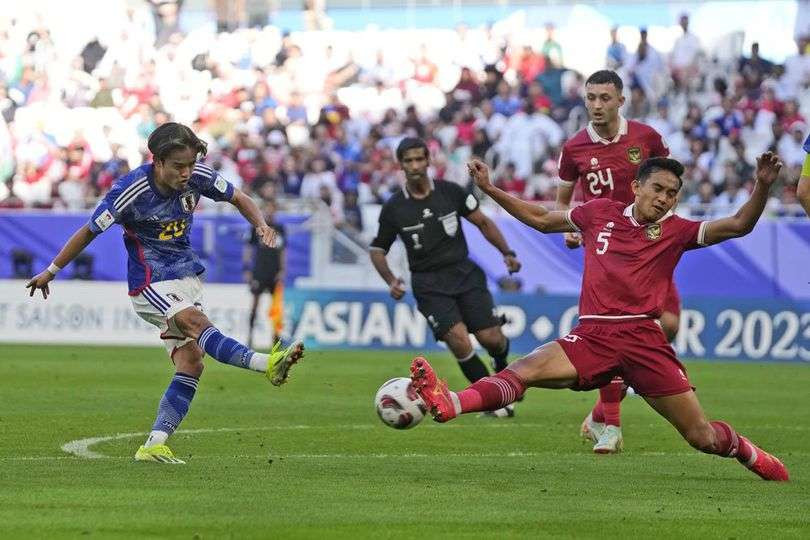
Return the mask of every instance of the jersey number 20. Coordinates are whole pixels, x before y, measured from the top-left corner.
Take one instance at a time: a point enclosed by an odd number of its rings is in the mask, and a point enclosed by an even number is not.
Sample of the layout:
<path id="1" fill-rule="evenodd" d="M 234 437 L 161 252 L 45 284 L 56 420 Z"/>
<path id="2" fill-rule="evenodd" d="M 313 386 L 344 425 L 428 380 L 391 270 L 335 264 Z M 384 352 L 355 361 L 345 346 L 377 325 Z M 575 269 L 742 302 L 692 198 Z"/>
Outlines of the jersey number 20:
<path id="1" fill-rule="evenodd" d="M 162 224 L 163 228 L 158 237 L 161 240 L 170 240 L 182 236 L 186 229 L 187 223 L 185 219 L 181 219 Z"/>

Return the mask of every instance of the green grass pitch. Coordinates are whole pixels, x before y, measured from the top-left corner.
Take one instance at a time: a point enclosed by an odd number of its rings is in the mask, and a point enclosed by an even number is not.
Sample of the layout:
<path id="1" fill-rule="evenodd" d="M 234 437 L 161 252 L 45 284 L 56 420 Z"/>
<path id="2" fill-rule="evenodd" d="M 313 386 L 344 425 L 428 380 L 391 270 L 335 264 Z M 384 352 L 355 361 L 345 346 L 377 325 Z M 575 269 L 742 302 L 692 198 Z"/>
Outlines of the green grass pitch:
<path id="1" fill-rule="evenodd" d="M 131 458 L 144 436 L 109 438 L 118 434 L 147 432 L 172 370 L 163 350 L 156 348 L 0 346 L 0 538 L 520 538 L 777 538 L 810 536 L 810 441 L 810 367 L 803 365 L 692 362 L 687 366 L 710 418 L 722 418 L 784 460 L 793 478 L 788 484 L 765 483 L 733 461 L 696 453 L 638 398 L 627 398 L 623 408 L 625 453 L 598 457 L 578 438 L 578 427 L 596 394 L 531 389 L 513 419 L 484 419 L 470 415 L 443 427 L 427 419 L 411 431 L 396 431 L 380 424 L 371 400 L 378 386 L 392 376 L 406 376 L 411 354 L 395 353 L 310 351 L 285 387 L 273 388 L 260 376 L 209 360 L 191 411 L 170 445 L 189 464 L 176 466 L 136 463 Z M 71 440 L 108 437 L 87 449 L 104 456 L 93 460 L 69 455 L 60 448 Z M 434 356 L 436 368 L 457 389 L 463 378 L 447 354 Z"/>

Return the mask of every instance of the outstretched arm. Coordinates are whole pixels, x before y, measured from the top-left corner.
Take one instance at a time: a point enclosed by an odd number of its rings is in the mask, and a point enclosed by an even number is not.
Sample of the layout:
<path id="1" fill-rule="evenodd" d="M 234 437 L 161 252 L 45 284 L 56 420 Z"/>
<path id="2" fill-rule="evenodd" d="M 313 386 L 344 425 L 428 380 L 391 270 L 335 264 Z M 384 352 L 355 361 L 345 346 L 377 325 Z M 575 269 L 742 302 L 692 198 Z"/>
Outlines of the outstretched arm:
<path id="1" fill-rule="evenodd" d="M 810 154 L 808 154 L 805 159 L 797 189 L 797 197 L 809 218 L 810 216 Z"/>
<path id="2" fill-rule="evenodd" d="M 566 211 L 570 208 L 570 204 L 573 197 L 574 187 L 574 183 L 561 180 L 558 184 L 556 200 L 556 210 Z M 565 244 L 568 248 L 573 249 L 579 247 L 582 243 L 582 238 L 580 233 L 576 232 L 567 232 L 564 236 Z"/>
<path id="3" fill-rule="evenodd" d="M 275 231 L 266 224 L 264 217 L 258 207 L 252 199 L 240 190 L 235 188 L 233 195 L 230 201 L 239 211 L 252 226 L 256 228 L 257 235 L 263 244 L 268 247 L 274 247 L 275 237 Z"/>
<path id="4" fill-rule="evenodd" d="M 87 225 L 84 225 L 73 234 L 54 259 L 49 268 L 35 276 L 25 285 L 31 290 L 29 296 L 33 296 L 37 289 L 41 290 L 44 299 L 47 299 L 49 292 L 49 282 L 54 279 L 56 273 L 68 264 L 86 248 L 96 235 Z"/>
<path id="5" fill-rule="evenodd" d="M 751 232 L 761 215 L 767 202 L 770 190 L 777 178 L 782 165 L 777 155 L 767 151 L 757 159 L 757 166 L 755 175 L 756 183 L 748 201 L 732 216 L 711 221 L 706 224 L 703 241 L 705 245 L 715 244 L 729 239 L 743 236 Z"/>
<path id="6" fill-rule="evenodd" d="M 477 186 L 510 214 L 527 225 L 543 233 L 562 232 L 572 232 L 576 230 L 571 226 L 566 218 L 566 212 L 560 211 L 550 211 L 542 205 L 529 203 L 511 195 L 501 190 L 491 183 L 488 166 L 479 160 L 474 160 L 467 164 L 470 175 Z"/>
<path id="7" fill-rule="evenodd" d="M 510 274 L 520 271 L 521 265 L 514 251 L 508 245 L 504 237 L 495 222 L 478 209 L 467 215 L 467 219 L 478 227 L 482 234 L 487 240 L 492 245 L 503 255 L 505 263 Z"/>

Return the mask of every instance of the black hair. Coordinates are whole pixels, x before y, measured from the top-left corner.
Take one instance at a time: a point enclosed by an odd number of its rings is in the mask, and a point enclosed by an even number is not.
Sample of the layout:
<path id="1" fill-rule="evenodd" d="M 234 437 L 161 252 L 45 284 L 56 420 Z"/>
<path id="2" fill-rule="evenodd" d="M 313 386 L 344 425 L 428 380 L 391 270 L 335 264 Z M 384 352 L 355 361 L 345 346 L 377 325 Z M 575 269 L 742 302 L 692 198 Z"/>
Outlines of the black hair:
<path id="1" fill-rule="evenodd" d="M 615 71 L 609 70 L 599 70 L 590 75 L 584 85 L 597 84 L 613 84 L 621 95 L 623 88 L 623 82 L 620 76 Z"/>
<path id="2" fill-rule="evenodd" d="M 426 143 L 423 139 L 416 137 L 406 137 L 398 144 L 396 151 L 396 157 L 399 162 L 401 162 L 406 152 L 413 149 L 420 148 L 424 149 L 425 158 L 429 156 L 428 148 Z"/>
<path id="3" fill-rule="evenodd" d="M 153 155 L 155 161 L 163 162 L 167 158 L 169 154 L 177 150 L 188 148 L 195 152 L 198 158 L 206 156 L 207 150 L 207 143 L 196 136 L 196 135 L 188 126 L 174 122 L 166 122 L 155 129 L 150 135 L 147 142 L 147 146 L 149 150 Z"/>
<path id="4" fill-rule="evenodd" d="M 684 166 L 678 161 L 674 159 L 662 157 L 653 157 L 642 162 L 638 170 L 637 177 L 638 182 L 643 184 L 653 173 L 660 171 L 668 171 L 675 175 L 678 179 L 678 189 L 680 190 L 683 184 L 682 176 L 684 173 Z"/>

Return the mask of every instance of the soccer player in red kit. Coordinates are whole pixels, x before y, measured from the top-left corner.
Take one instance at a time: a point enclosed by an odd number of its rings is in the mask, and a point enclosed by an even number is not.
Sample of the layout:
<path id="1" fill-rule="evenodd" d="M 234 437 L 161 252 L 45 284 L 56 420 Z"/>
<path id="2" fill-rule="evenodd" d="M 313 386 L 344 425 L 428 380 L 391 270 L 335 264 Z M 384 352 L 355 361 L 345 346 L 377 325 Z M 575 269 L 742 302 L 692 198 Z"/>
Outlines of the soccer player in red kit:
<path id="1" fill-rule="evenodd" d="M 493 376 L 482 378 L 460 392 L 451 392 L 423 357 L 415 358 L 411 366 L 411 380 L 436 421 L 445 422 L 463 413 L 498 409 L 521 398 L 528 386 L 590 390 L 602 386 L 619 374 L 695 448 L 703 452 L 735 459 L 765 480 L 788 481 L 788 471 L 779 459 L 759 448 L 724 421 L 708 421 L 685 371 L 655 319 L 659 316 L 676 265 L 684 251 L 706 246 L 749 234 L 760 217 L 782 164 L 773 153 L 765 153 L 757 159 L 756 183 L 749 199 L 734 216 L 703 222 L 690 221 L 672 213 L 682 182 L 683 165 L 669 158 L 651 158 L 642 164 L 632 186 L 636 198 L 630 206 L 608 199 L 595 199 L 569 211 L 551 211 L 507 194 L 492 184 L 487 166 L 478 160 L 468 165 L 475 184 L 518 220 L 544 233 L 580 231 L 584 239 L 585 265 L 580 303 L 580 322 L 568 335 L 545 344 Z"/>
<path id="2" fill-rule="evenodd" d="M 622 79 L 612 70 L 601 70 L 592 74 L 585 83 L 585 101 L 590 120 L 589 124 L 564 144 L 560 157 L 559 166 L 560 181 L 557 194 L 557 210 L 568 210 L 578 183 L 584 202 L 603 197 L 629 205 L 635 199 L 630 185 L 636 177 L 640 164 L 649 157 L 668 157 L 670 152 L 658 132 L 645 124 L 625 119 L 618 111 L 624 103 Z M 595 443 L 593 450 L 597 453 L 614 453 L 620 451 L 622 444 L 620 416 L 620 402 L 625 396 L 627 387 L 619 377 L 599 389 L 599 397 L 592 410 L 582 423 L 581 434 Z M 673 340 L 678 330 L 680 313 L 680 300 L 674 281 L 669 289 L 659 321 L 669 341 Z M 566 245 L 572 249 L 581 246 L 581 235 L 577 231 L 565 234 Z"/>

